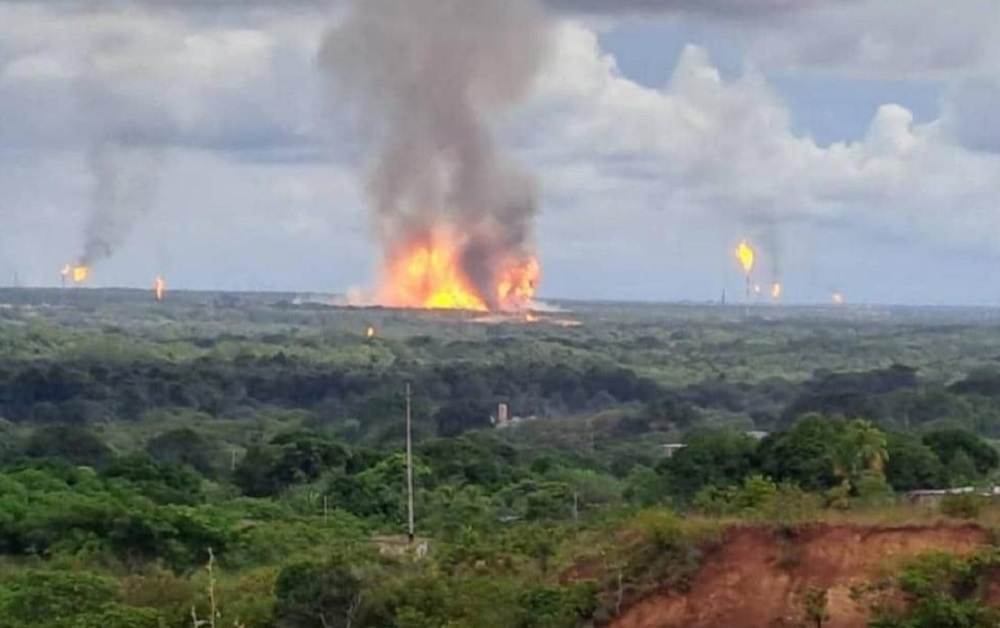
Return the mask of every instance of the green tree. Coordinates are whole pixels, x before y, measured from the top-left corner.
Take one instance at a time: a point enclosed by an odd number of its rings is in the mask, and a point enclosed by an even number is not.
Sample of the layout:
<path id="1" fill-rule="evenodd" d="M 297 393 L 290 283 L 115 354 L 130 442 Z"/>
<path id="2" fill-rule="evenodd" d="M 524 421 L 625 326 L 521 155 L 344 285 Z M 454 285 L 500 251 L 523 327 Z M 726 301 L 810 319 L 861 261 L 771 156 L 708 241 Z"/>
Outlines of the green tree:
<path id="1" fill-rule="evenodd" d="M 971 459 L 975 473 L 979 476 L 985 476 L 1000 465 L 1000 455 L 994 448 L 971 432 L 959 429 L 936 430 L 925 435 L 923 441 L 928 447 L 934 451 L 945 466 L 950 468 L 954 459 L 959 453 L 963 453 Z"/>
<path id="2" fill-rule="evenodd" d="M 406 454 L 397 453 L 384 458 L 372 467 L 355 475 L 343 473 L 335 473 L 327 483 L 326 490 L 332 504 L 359 517 L 377 519 L 383 523 L 396 526 L 406 522 Z M 413 473 L 415 488 L 419 491 L 430 484 L 431 470 L 415 455 Z"/>
<path id="3" fill-rule="evenodd" d="M 6 576 L 0 584 L 2 609 L 0 617 L 13 624 L 43 624 L 76 615 L 96 612 L 116 601 L 116 584 L 113 579 L 90 572 L 71 572 L 32 569 Z"/>
<path id="4" fill-rule="evenodd" d="M 324 471 L 334 469 L 343 470 L 351 456 L 350 449 L 313 432 L 300 431 L 278 435 L 270 441 L 271 446 L 279 448 L 279 454 L 276 466 L 272 471 L 285 484 L 306 483 L 315 480 Z"/>
<path id="5" fill-rule="evenodd" d="M 117 583 L 111 578 L 84 571 L 76 572 L 29 569 L 4 576 L 0 581 L 0 626 L 16 628 L 160 628 L 162 619 L 156 610 L 147 608 L 133 608 L 120 603 Z"/>
<path id="6" fill-rule="evenodd" d="M 0 466 L 9 464 L 19 457 L 23 452 L 23 444 L 11 424 L 0 417 Z"/>
<path id="7" fill-rule="evenodd" d="M 562 537 L 561 531 L 550 525 L 538 522 L 517 525 L 511 528 L 506 535 L 506 546 L 513 551 L 533 559 L 538 569 L 539 574 L 543 577 L 547 576 L 551 565 L 551 560 L 555 555 Z"/>
<path id="8" fill-rule="evenodd" d="M 510 467 L 516 460 L 517 453 L 515 449 L 505 444 L 483 438 L 476 438 L 467 435 L 455 438 L 440 438 L 431 440 L 421 445 L 417 451 L 421 459 L 427 464 L 437 482 L 453 482 L 474 484 L 495 487 L 510 479 Z"/>
<path id="9" fill-rule="evenodd" d="M 818 414 L 808 414 L 789 430 L 770 434 L 762 440 L 758 449 L 761 471 L 779 482 L 789 481 L 809 491 L 822 491 L 836 486 L 839 481 L 836 471 L 839 448 L 846 425 L 843 420 L 833 420 Z"/>
<path id="10" fill-rule="evenodd" d="M 668 494 L 666 481 L 663 476 L 648 466 L 641 465 L 633 468 L 624 482 L 623 497 L 628 503 L 642 507 L 649 507 L 663 503 L 666 499 Z"/>
<path id="11" fill-rule="evenodd" d="M 880 475 L 884 473 L 885 465 L 889 459 L 886 434 L 870 421 L 862 419 L 856 419 L 847 424 L 844 437 L 850 476 L 857 477 L 865 473 Z"/>
<path id="12" fill-rule="evenodd" d="M 190 428 L 181 428 L 162 433 L 149 441 L 146 446 L 147 453 L 159 462 L 174 465 L 187 465 L 206 477 L 214 479 L 220 466 L 220 461 L 223 457 L 222 450 L 218 443 Z"/>
<path id="13" fill-rule="evenodd" d="M 359 625 L 359 618 L 362 611 L 363 594 L 360 580 L 344 565 L 335 560 L 326 564 L 308 563 L 296 563 L 283 568 L 279 574 L 275 586 L 274 620 L 276 628 L 348 628 Z"/>
<path id="14" fill-rule="evenodd" d="M 574 492 L 566 483 L 529 479 L 512 484 L 497 492 L 493 497 L 494 505 L 502 518 L 521 519 L 532 521 L 554 521 L 567 520 L 574 515 Z"/>
<path id="15" fill-rule="evenodd" d="M 434 418 L 436 422 L 438 435 L 448 437 L 454 437 L 476 428 L 488 427 L 491 406 L 478 400 L 463 400 L 449 403 L 438 410 Z"/>
<path id="16" fill-rule="evenodd" d="M 756 441 L 746 436 L 722 432 L 704 432 L 690 436 L 685 447 L 659 465 L 657 470 L 665 476 L 671 493 L 683 501 L 691 501 L 699 491 L 708 486 L 723 487 L 740 483 L 756 469 Z"/>
<path id="17" fill-rule="evenodd" d="M 887 452 L 889 456 L 885 471 L 887 481 L 897 491 L 906 491 L 943 488 L 948 483 L 944 467 L 934 451 L 922 442 L 919 438 L 905 434 L 889 433 L 887 437 Z"/>
<path id="18" fill-rule="evenodd" d="M 975 462 L 969 454 L 964 450 L 958 450 L 951 458 L 946 466 L 946 470 L 949 484 L 953 487 L 962 487 L 971 485 L 977 482 L 979 478 Z"/>
<path id="19" fill-rule="evenodd" d="M 741 514 L 746 515 L 763 509 L 768 506 L 778 497 L 779 488 L 771 479 L 755 474 L 745 479 L 739 486 L 719 487 L 709 486 L 699 492 L 694 501 L 695 506 L 701 511 L 710 515 L 734 515 Z"/>
<path id="20" fill-rule="evenodd" d="M 598 607 L 596 587 L 586 584 L 580 584 L 567 587 L 533 586 L 522 592 L 518 597 L 517 606 L 521 613 L 516 628 L 575 628 L 592 618 Z"/>
<path id="21" fill-rule="evenodd" d="M 258 444 L 250 447 L 235 469 L 233 480 L 237 487 L 246 495 L 252 497 L 266 497 L 278 494 L 287 487 L 276 475 L 273 470 L 278 463 L 280 452 L 275 448 L 264 445 Z"/>
<path id="22" fill-rule="evenodd" d="M 25 448 L 25 454 L 31 458 L 45 458 L 65 461 L 75 465 L 94 467 L 100 469 L 110 464 L 113 458 L 113 453 L 107 445 L 91 432 L 77 425 L 53 425 L 40 427 L 30 436 Z"/>
<path id="23" fill-rule="evenodd" d="M 102 472 L 101 476 L 108 479 L 125 481 L 136 487 L 142 494 L 159 503 L 166 504 L 170 503 L 194 505 L 201 502 L 204 496 L 202 490 L 202 478 L 194 471 L 187 467 L 159 463 L 144 453 L 118 459 Z"/>
<path id="24" fill-rule="evenodd" d="M 494 523 L 490 499 L 482 489 L 476 486 L 462 486 L 444 485 L 427 494 L 422 522 L 422 526 L 434 532 L 435 537 L 447 542 L 453 541 L 469 531 L 487 529 Z"/>
<path id="25" fill-rule="evenodd" d="M 887 443 L 885 434 L 871 422 L 863 419 L 856 419 L 849 422 L 842 431 L 834 449 L 834 472 L 840 480 L 844 494 L 855 494 L 871 500 L 885 494 L 888 490 L 884 477 L 884 471 L 888 456 Z"/>

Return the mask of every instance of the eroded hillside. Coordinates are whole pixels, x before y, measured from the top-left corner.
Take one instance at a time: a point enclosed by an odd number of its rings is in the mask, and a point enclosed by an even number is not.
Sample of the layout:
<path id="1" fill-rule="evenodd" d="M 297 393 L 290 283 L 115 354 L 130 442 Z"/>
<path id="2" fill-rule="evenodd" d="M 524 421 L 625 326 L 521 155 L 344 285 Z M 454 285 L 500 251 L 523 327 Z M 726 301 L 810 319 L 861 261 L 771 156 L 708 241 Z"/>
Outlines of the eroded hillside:
<path id="1" fill-rule="evenodd" d="M 852 588 L 868 583 L 906 558 L 934 551 L 943 551 L 964 555 L 986 544 L 989 536 L 984 529 L 974 525 L 921 527 L 871 527 L 848 525 L 813 525 L 790 532 L 770 527 L 736 527 L 727 531 L 718 545 L 708 551 L 688 590 L 683 593 L 665 592 L 649 595 L 629 608 L 611 625 L 615 628 L 757 628 L 804 625 L 803 592 L 811 587 L 827 591 L 829 619 L 822 626 L 832 628 L 853 628 L 866 626 L 867 611 L 852 599 Z"/>

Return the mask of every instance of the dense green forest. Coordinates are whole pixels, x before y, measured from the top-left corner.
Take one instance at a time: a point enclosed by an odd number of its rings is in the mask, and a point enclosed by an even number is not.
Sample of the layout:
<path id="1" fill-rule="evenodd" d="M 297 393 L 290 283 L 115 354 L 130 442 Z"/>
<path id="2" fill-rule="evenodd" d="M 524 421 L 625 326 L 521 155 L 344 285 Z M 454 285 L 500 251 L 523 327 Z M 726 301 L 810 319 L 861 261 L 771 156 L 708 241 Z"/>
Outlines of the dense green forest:
<path id="1" fill-rule="evenodd" d="M 992 440 L 1000 437 L 1000 322 L 988 311 L 759 307 L 744 321 L 740 307 L 566 304 L 568 311 L 541 312 L 539 321 L 481 319 L 471 314 L 349 309 L 293 295 L 176 293 L 160 304 L 138 291 L 0 289 L 0 626 L 179 626 L 565 627 L 608 624 L 630 602 L 662 586 L 683 586 L 721 525 L 738 519 L 789 525 L 835 513 L 894 507 L 902 493 L 918 489 L 993 485 L 1000 461 Z M 411 386 L 417 544 L 406 544 L 405 385 Z M 986 506 L 971 494 L 946 501 L 947 514 L 974 518 Z M 932 626 L 918 607 L 878 625 Z M 965 598 L 954 601 L 977 627 L 990 615 Z M 523 421 L 504 429 L 491 424 L 501 402 Z M 570 576 L 587 564 L 587 578 Z"/>

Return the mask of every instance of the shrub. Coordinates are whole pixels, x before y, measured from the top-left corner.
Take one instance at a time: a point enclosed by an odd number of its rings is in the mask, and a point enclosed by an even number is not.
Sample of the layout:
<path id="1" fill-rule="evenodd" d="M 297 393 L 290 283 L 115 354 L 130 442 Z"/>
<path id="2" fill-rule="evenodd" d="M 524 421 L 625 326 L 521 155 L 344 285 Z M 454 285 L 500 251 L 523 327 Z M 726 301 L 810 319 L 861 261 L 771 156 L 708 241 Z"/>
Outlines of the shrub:
<path id="1" fill-rule="evenodd" d="M 868 589 L 876 594 L 869 604 L 872 615 L 871 627 L 878 628 L 936 628 L 948 626 L 958 626 L 970 628 L 988 628 L 999 625 L 1000 615 L 995 608 L 991 608 L 983 597 L 988 578 L 1000 565 L 1000 555 L 993 547 L 969 556 L 962 557 L 942 552 L 934 552 L 920 556 L 907 562 L 897 576 L 889 581 Z M 903 596 L 891 595 L 893 588 Z"/>
<path id="2" fill-rule="evenodd" d="M 351 625 L 358 613 L 361 600 L 361 583 L 350 570 L 336 562 L 321 564 L 305 562 L 290 565 L 281 570 L 275 584 L 275 598 L 274 611 L 275 625 L 284 628 L 309 628 L 346 627 Z"/>
<path id="3" fill-rule="evenodd" d="M 940 511 L 947 516 L 962 519 L 978 519 L 985 504 L 986 498 L 978 495 L 968 494 L 960 494 L 948 495 L 943 498 L 940 504 Z"/>
<path id="4" fill-rule="evenodd" d="M 802 609 L 805 622 L 809 625 L 821 628 L 830 617 L 828 606 L 828 593 L 827 589 L 815 587 L 807 587 L 801 594 L 800 602 Z"/>

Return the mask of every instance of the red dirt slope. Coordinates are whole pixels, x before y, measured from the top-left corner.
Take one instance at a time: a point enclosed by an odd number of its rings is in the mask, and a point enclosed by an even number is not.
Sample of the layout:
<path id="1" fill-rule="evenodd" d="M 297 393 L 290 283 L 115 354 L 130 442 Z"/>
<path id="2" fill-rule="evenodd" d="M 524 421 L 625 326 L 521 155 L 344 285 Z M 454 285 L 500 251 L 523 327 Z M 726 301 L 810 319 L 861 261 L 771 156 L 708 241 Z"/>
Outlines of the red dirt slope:
<path id="1" fill-rule="evenodd" d="M 774 628 L 803 625 L 799 591 L 811 586 L 828 589 L 829 628 L 864 628 L 867 617 L 850 597 L 851 585 L 866 583 L 900 558 L 935 550 L 966 553 L 987 542 L 987 533 L 977 526 L 881 527 L 815 525 L 799 530 L 791 537 L 784 537 L 773 528 L 747 527 L 729 529 L 721 544 L 707 555 L 688 592 L 655 594 L 635 604 L 610 626 L 614 628 Z"/>

